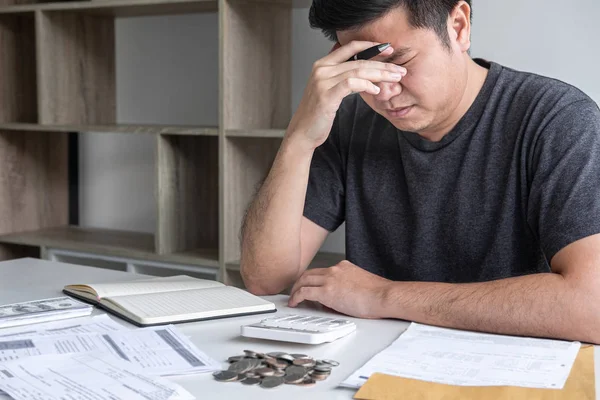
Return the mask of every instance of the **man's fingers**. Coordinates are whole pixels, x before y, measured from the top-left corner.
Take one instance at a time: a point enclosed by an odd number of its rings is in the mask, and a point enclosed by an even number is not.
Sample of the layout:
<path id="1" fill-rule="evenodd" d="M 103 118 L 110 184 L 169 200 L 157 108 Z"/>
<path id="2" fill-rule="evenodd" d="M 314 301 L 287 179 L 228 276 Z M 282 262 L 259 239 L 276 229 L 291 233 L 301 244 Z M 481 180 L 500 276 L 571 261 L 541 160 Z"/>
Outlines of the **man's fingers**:
<path id="1" fill-rule="evenodd" d="M 329 95 L 341 103 L 342 99 L 349 95 L 353 93 L 366 93 L 374 95 L 378 95 L 380 92 L 380 88 L 373 83 L 367 80 L 363 79 L 353 78 L 348 79 L 344 80 L 336 85 L 330 90 Z"/>
<path id="2" fill-rule="evenodd" d="M 325 273 L 326 268 L 317 268 L 305 272 L 296 282 L 293 286 L 290 292 L 290 297 L 300 288 L 306 286 L 320 286 L 324 284 L 325 278 Z"/>
<path id="3" fill-rule="evenodd" d="M 300 288 L 295 292 L 293 296 L 291 296 L 288 302 L 288 307 L 295 307 L 303 301 L 307 300 L 312 301 L 319 301 L 321 297 L 321 293 L 323 292 L 323 287 L 313 287 L 305 286 Z"/>
<path id="4" fill-rule="evenodd" d="M 405 75 L 400 72 L 387 71 L 378 69 L 353 69 L 330 79 L 328 82 L 333 87 L 344 81 L 352 78 L 365 80 L 374 83 L 386 82 L 393 83 L 399 83 Z"/>
<path id="5" fill-rule="evenodd" d="M 367 41 L 353 41 L 345 45 L 340 47 L 334 50 L 328 55 L 320 60 L 321 63 L 325 65 L 336 65 L 345 62 L 350 58 L 360 52 L 374 46 L 378 45 L 383 43 L 379 43 Z M 379 55 L 390 55 L 394 50 L 390 47 Z"/>
<path id="6" fill-rule="evenodd" d="M 349 71 L 366 69 L 386 71 L 397 73 L 406 74 L 407 69 L 401 66 L 391 63 L 385 63 L 380 61 L 368 60 L 358 60 L 340 64 L 334 67 L 328 66 L 322 68 L 331 69 L 331 73 L 335 73 L 336 75 L 340 75 Z"/>

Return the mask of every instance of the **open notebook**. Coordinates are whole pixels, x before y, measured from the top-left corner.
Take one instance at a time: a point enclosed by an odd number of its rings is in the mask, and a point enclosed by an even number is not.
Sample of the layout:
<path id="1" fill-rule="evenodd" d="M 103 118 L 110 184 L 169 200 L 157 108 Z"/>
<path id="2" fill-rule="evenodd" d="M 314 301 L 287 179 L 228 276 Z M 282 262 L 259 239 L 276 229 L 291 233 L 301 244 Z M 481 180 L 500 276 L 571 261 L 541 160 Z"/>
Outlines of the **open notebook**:
<path id="1" fill-rule="evenodd" d="M 216 281 L 197 279 L 185 275 L 162 278 L 156 278 L 124 282 L 93 284 L 77 284 L 64 286 L 63 292 L 84 301 L 97 305 L 114 314 L 138 326 L 146 326 L 194 321 L 273 312 L 277 311 L 274 304 L 235 287 L 226 286 Z"/>

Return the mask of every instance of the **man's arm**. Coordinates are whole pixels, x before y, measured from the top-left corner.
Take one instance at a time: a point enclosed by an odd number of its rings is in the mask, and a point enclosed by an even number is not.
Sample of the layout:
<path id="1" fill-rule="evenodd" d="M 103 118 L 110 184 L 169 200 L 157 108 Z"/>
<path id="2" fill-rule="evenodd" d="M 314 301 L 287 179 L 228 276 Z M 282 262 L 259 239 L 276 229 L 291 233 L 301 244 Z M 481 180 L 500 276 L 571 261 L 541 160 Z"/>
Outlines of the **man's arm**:
<path id="1" fill-rule="evenodd" d="M 294 287 L 289 302 L 290 306 L 295 306 L 304 300 L 313 300 L 344 313 L 369 318 L 397 318 L 445 327 L 505 334 L 555 338 L 600 343 L 600 234 L 581 239 L 565 247 L 554 256 L 551 263 L 552 273 L 536 274 L 481 283 L 455 284 L 420 282 L 393 282 L 371 274 L 345 261 L 335 267 L 314 272 L 308 271 L 300 278 Z"/>
<path id="2" fill-rule="evenodd" d="M 268 176 L 247 212 L 242 231 L 242 248 L 241 271 L 246 287 L 252 292 L 259 295 L 276 294 L 290 286 L 306 268 L 326 238 L 328 232 L 303 216 L 303 210 L 311 159 L 313 151 L 302 151 L 289 142 L 284 140 Z"/>
<path id="3" fill-rule="evenodd" d="M 351 93 L 379 93 L 380 89 L 374 82 L 399 82 L 407 69 L 392 64 L 375 61 L 360 61 L 346 62 L 351 56 L 376 44 L 371 42 L 352 42 L 337 49 L 315 63 L 311 76 L 297 111 L 292 119 L 270 172 L 247 213 L 242 230 L 241 273 L 247 288 L 255 294 L 275 294 L 290 286 L 306 268 L 323 242 L 328 232 L 307 219 L 303 215 L 311 161 L 316 148 L 325 142 L 332 128 L 337 111 L 343 99 Z M 379 55 L 384 58 L 392 53 L 393 49 L 389 48 Z"/>

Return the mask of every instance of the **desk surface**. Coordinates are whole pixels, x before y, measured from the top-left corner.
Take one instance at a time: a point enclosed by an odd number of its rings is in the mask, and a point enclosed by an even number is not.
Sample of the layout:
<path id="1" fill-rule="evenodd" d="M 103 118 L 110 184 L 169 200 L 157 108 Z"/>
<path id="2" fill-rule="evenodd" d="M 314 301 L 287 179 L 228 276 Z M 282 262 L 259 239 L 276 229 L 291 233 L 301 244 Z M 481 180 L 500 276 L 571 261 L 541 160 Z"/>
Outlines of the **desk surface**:
<path id="1" fill-rule="evenodd" d="M 357 325 L 357 332 L 332 343 L 319 345 L 306 345 L 245 338 L 240 336 L 240 326 L 259 321 L 264 317 L 259 315 L 176 325 L 184 334 L 188 335 L 197 347 L 226 366 L 226 360 L 230 356 L 243 354 L 243 350 L 248 349 L 260 352 L 285 351 L 291 353 L 303 353 L 319 359 L 332 359 L 340 362 L 340 366 L 335 368 L 329 379 L 309 389 L 286 384 L 274 389 L 244 386 L 238 382 L 230 383 L 217 382 L 208 374 L 169 378 L 178 383 L 199 399 L 260 399 L 283 396 L 287 399 L 351 399 L 356 390 L 336 387 L 343 380 L 378 352 L 385 348 L 406 329 L 408 323 L 394 320 L 372 320 L 352 319 Z M 0 262 L 0 304 L 4 304 L 60 296 L 64 285 L 77 283 L 96 283 L 139 278 L 141 276 L 123 272 L 31 259 L 21 259 L 10 261 Z M 287 296 L 272 296 L 265 298 L 276 303 L 279 313 L 302 313 L 314 315 L 328 315 L 328 313 L 306 305 L 292 310 L 286 306 Z M 126 326 L 133 326 L 117 318 L 110 316 Z M 95 310 L 93 314 L 101 314 L 101 310 Z"/>

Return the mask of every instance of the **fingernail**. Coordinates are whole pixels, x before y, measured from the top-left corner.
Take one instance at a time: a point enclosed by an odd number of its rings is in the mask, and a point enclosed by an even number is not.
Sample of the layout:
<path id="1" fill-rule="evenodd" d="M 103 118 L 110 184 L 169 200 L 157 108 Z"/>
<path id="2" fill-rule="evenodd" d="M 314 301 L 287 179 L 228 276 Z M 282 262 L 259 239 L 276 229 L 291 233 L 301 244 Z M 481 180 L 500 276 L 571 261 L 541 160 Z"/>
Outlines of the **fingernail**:
<path id="1" fill-rule="evenodd" d="M 402 79 L 403 75 L 404 74 L 391 73 L 390 75 L 391 79 L 398 80 Z"/>

